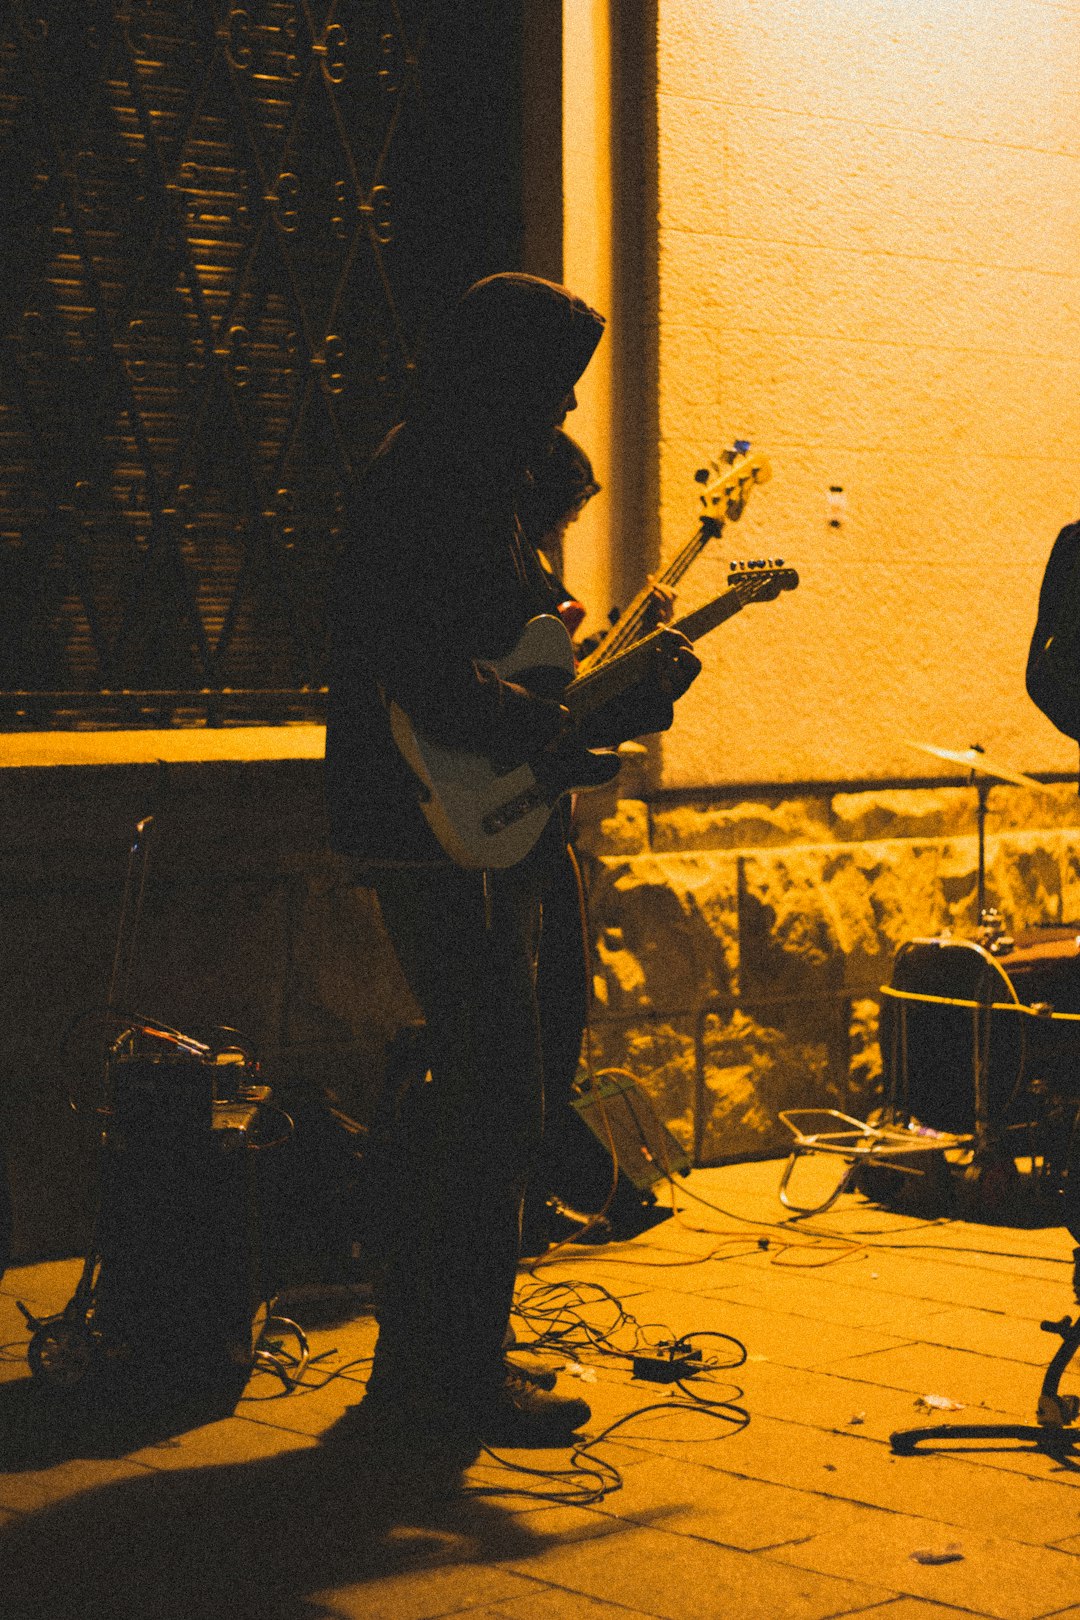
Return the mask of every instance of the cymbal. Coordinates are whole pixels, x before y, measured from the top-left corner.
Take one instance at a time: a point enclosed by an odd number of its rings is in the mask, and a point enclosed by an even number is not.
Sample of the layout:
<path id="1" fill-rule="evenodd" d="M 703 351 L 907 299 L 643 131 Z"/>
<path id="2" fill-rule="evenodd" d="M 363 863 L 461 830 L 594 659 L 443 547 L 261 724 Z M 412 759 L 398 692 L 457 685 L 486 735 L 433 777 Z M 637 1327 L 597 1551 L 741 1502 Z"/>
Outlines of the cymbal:
<path id="1" fill-rule="evenodd" d="M 908 745 L 933 756 L 967 767 L 975 772 L 1017 785 L 1041 790 L 1046 785 L 1031 777 L 989 760 L 976 744 L 965 750 L 952 750 L 908 739 Z"/>

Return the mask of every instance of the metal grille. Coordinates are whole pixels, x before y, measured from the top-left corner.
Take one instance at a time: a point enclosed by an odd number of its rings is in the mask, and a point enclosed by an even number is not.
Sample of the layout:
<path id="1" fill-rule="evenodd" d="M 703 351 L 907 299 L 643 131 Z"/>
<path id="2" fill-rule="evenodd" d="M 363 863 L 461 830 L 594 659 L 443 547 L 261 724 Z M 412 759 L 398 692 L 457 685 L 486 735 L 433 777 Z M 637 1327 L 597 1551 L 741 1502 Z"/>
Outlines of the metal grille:
<path id="1" fill-rule="evenodd" d="M 198 723 L 316 717 L 324 674 L 322 602 L 354 472 L 395 417 L 428 322 L 474 277 L 518 263 L 520 247 L 520 50 L 515 6 L 376 0 L 49 0 L 10 0 L 0 24 L 0 353 L 0 726 Z"/>

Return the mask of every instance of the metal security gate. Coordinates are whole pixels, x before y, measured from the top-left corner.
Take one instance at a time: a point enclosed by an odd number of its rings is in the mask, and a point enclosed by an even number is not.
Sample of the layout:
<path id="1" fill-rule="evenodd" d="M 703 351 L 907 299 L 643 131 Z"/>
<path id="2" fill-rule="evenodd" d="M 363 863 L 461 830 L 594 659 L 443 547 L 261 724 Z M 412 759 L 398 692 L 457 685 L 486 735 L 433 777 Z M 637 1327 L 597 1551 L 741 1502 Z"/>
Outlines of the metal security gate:
<path id="1" fill-rule="evenodd" d="M 425 330 L 447 301 L 477 276 L 521 261 L 521 49 L 518 5 L 370 0 L 8 0 L 0 24 L 0 727 L 278 721 L 319 715 L 323 675 L 323 598 L 354 472 L 396 416 Z"/>

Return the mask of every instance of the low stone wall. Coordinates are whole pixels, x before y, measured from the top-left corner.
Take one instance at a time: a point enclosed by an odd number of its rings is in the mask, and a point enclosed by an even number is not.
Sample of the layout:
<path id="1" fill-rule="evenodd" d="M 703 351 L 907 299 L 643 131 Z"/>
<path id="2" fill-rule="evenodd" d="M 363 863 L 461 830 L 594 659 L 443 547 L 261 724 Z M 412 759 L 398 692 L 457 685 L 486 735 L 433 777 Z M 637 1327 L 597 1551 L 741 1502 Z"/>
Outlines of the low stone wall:
<path id="1" fill-rule="evenodd" d="M 358 1118 L 369 1116 L 390 1039 L 415 1013 L 369 894 L 354 888 L 326 845 L 318 758 L 256 758 L 0 769 L 0 1124 L 14 1192 L 17 1257 L 80 1252 L 89 1227 L 102 1071 L 102 1032 L 93 1015 L 104 1006 L 112 971 L 128 850 L 135 821 L 152 813 L 155 839 L 125 1008 L 197 1033 L 215 1024 L 232 1025 L 254 1042 L 279 1089 L 330 1085 Z M 580 843 L 590 888 L 596 1064 L 632 1070 L 698 1164 L 782 1151 L 788 1139 L 776 1116 L 783 1107 L 822 1104 L 864 1113 L 879 1081 L 876 994 L 902 941 L 944 929 L 970 932 L 975 886 L 974 792 L 966 787 L 826 794 L 757 794 L 648 800 L 624 769 L 624 796 L 588 794 L 579 803 Z M 989 895 L 1013 927 L 1080 917 L 1080 800 L 1064 783 L 1038 794 L 994 786 L 988 843 Z"/>
<path id="2" fill-rule="evenodd" d="M 782 1151 L 791 1140 L 777 1114 L 788 1107 L 823 1106 L 863 1116 L 880 1094 L 881 1064 L 877 1041 L 878 991 L 902 942 L 947 931 L 972 936 L 978 871 L 974 790 L 959 786 L 793 795 L 749 794 L 705 800 L 586 799 L 581 806 L 581 842 L 589 877 L 594 957 L 594 1048 L 596 1065 L 627 1068 L 638 1076 L 672 1130 L 700 1165 Z M 1062 783 L 1038 792 L 998 784 L 991 789 L 987 839 L 987 898 L 1013 930 L 1080 918 L 1080 802 L 1075 785 Z"/>

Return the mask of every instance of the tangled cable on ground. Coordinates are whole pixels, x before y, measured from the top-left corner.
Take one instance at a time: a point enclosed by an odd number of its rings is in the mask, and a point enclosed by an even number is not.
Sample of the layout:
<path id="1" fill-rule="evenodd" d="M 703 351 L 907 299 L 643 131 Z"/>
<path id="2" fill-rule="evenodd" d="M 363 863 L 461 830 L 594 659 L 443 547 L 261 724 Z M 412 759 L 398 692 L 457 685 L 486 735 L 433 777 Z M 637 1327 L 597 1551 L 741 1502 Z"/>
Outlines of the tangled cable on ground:
<path id="1" fill-rule="evenodd" d="M 615 1294 L 599 1283 L 558 1279 L 533 1282 L 520 1287 L 513 1312 L 530 1336 L 516 1341 L 515 1349 L 535 1355 L 562 1355 L 571 1371 L 586 1380 L 598 1367 L 619 1364 L 626 1373 L 671 1388 L 670 1398 L 645 1402 L 573 1445 L 567 1466 L 557 1469 L 534 1468 L 485 1446 L 485 1455 L 507 1473 L 523 1475 L 523 1484 L 474 1482 L 467 1486 L 468 1495 L 517 1496 L 575 1506 L 594 1506 L 623 1485 L 619 1468 L 599 1449 L 619 1431 L 633 1444 L 632 1425 L 648 1414 L 690 1413 L 725 1425 L 727 1434 L 735 1434 L 748 1425 L 751 1415 L 740 1403 L 743 1391 L 730 1381 L 717 1386 L 717 1376 L 729 1373 L 746 1362 L 746 1348 L 734 1336 L 700 1329 L 678 1335 L 661 1323 L 641 1323 Z M 729 1355 L 704 1357 L 694 1340 L 717 1340 L 729 1347 Z"/>

